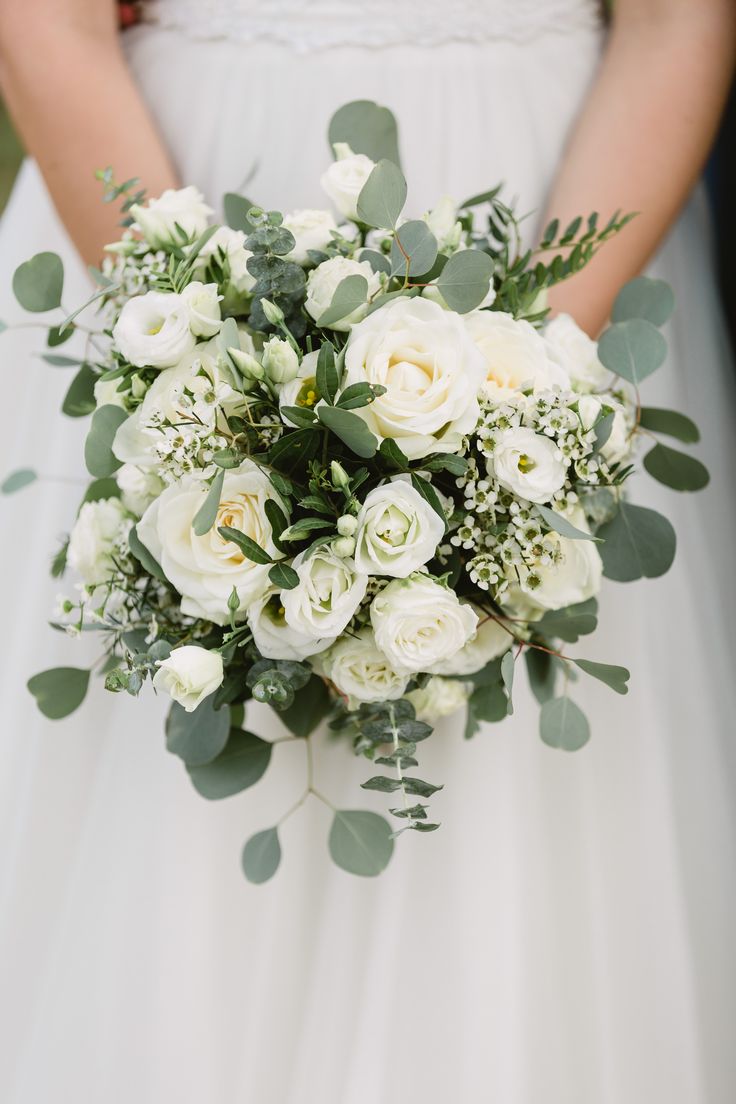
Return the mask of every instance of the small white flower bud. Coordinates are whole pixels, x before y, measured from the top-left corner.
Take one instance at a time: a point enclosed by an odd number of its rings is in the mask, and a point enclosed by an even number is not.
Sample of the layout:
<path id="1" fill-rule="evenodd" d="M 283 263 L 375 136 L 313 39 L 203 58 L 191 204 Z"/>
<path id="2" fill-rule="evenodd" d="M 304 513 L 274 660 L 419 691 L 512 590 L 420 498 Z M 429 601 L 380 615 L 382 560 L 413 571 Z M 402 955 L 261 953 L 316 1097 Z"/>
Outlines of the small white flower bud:
<path id="1" fill-rule="evenodd" d="M 337 521 L 337 530 L 340 535 L 344 537 L 350 537 L 354 535 L 357 529 L 358 525 L 357 519 L 354 516 L 347 514 L 340 517 Z"/>
<path id="2" fill-rule="evenodd" d="M 332 550 L 335 555 L 342 559 L 351 558 L 355 550 L 355 538 L 348 536 L 341 536 L 332 542 Z"/>
<path id="3" fill-rule="evenodd" d="M 331 461 L 331 474 L 333 485 L 336 489 L 346 489 L 349 485 L 349 478 L 345 470 L 338 461 Z"/>
<path id="4" fill-rule="evenodd" d="M 234 347 L 228 347 L 228 354 L 241 372 L 245 376 L 250 379 L 257 380 L 262 380 L 265 376 L 265 372 L 263 366 L 250 354 Z"/>
<path id="5" fill-rule="evenodd" d="M 274 303 L 264 298 L 260 300 L 264 315 L 269 323 L 273 325 L 280 325 L 284 320 L 284 315 L 282 310 Z"/>
<path id="6" fill-rule="evenodd" d="M 262 363 L 268 377 L 274 384 L 282 384 L 290 382 L 297 377 L 299 369 L 299 358 L 296 352 L 287 340 L 273 337 L 264 344 L 262 355 Z"/>

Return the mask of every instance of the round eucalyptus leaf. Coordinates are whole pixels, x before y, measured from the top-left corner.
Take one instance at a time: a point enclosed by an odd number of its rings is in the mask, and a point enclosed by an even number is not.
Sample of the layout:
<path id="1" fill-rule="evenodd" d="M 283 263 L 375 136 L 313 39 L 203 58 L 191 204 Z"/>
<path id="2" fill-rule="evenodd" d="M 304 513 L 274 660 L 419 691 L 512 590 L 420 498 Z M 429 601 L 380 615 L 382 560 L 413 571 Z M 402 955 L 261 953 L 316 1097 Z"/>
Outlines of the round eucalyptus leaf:
<path id="1" fill-rule="evenodd" d="M 617 693 L 624 695 L 628 693 L 628 682 L 631 676 L 627 668 L 621 666 L 597 662 L 584 659 L 573 659 L 573 663 L 587 674 L 603 682 Z"/>
<path id="2" fill-rule="evenodd" d="M 166 722 L 166 744 L 168 750 L 182 759 L 188 767 L 208 763 L 221 753 L 228 740 L 229 732 L 229 709 L 225 707 L 218 710 L 214 709 L 211 694 L 193 712 L 188 712 L 176 702 L 172 703 Z"/>
<path id="3" fill-rule="evenodd" d="M 329 125 L 328 138 L 331 149 L 337 143 L 347 143 L 356 154 L 363 154 L 377 162 L 385 158 L 400 166 L 397 125 L 394 115 L 388 108 L 379 106 L 374 101 L 360 100 L 343 105 L 333 116 Z"/>
<path id="4" fill-rule="evenodd" d="M 640 383 L 655 371 L 665 361 L 667 350 L 667 343 L 655 326 L 650 322 L 640 318 L 634 318 L 627 321 L 614 323 L 602 334 L 598 344 L 598 356 L 602 364 L 611 371 L 638 387 Z"/>
<path id="5" fill-rule="evenodd" d="M 351 314 L 366 303 L 368 294 L 368 283 L 364 275 L 354 274 L 344 278 L 337 287 L 335 291 L 329 307 L 320 316 L 317 324 L 321 327 L 330 327 Z"/>
<path id="6" fill-rule="evenodd" d="M 26 310 L 32 312 L 44 312 L 60 307 L 64 278 L 64 270 L 62 260 L 56 253 L 42 252 L 20 265 L 15 271 L 12 284 L 14 294 L 20 305 Z"/>
<path id="7" fill-rule="evenodd" d="M 697 425 L 687 416 L 679 412 L 661 408 L 647 407 L 642 407 L 640 413 L 640 426 L 653 432 L 667 435 L 687 444 L 697 443 L 700 439 L 700 435 Z"/>
<path id="8" fill-rule="evenodd" d="M 32 469 L 18 469 L 7 476 L 0 486 L 0 491 L 4 494 L 12 494 L 35 482 L 38 478 L 36 471 Z"/>
<path id="9" fill-rule="evenodd" d="M 488 254 L 476 249 L 469 249 L 457 253 L 450 257 L 437 280 L 436 285 L 449 308 L 463 314 L 477 308 L 488 293 L 494 268 L 494 263 Z"/>
<path id="10" fill-rule="evenodd" d="M 567 695 L 549 700 L 542 705 L 540 713 L 540 734 L 543 741 L 550 747 L 568 751 L 576 751 L 583 747 L 590 739 L 590 730 L 587 718 L 577 705 Z"/>
<path id="11" fill-rule="evenodd" d="M 195 789 L 204 797 L 213 800 L 224 798 L 245 790 L 256 783 L 265 772 L 270 762 L 272 747 L 270 743 L 246 731 L 236 729 L 230 731 L 229 739 L 223 751 L 210 762 L 199 765 L 188 764 L 187 769 Z"/>
<path id="12" fill-rule="evenodd" d="M 662 444 L 656 444 L 645 456 L 643 462 L 644 467 L 650 475 L 661 483 L 677 491 L 697 491 L 702 489 L 708 484 L 710 477 L 707 468 L 698 460 L 686 454 Z"/>
<path id="13" fill-rule="evenodd" d="M 269 880 L 275 873 L 280 863 L 281 857 L 281 850 L 277 827 L 258 832 L 249 839 L 245 845 L 242 855 L 242 865 L 246 878 L 254 884 L 261 884 Z"/>
<path id="14" fill-rule="evenodd" d="M 96 406 L 94 392 L 94 387 L 98 377 L 88 364 L 82 364 L 70 385 L 62 404 L 62 412 L 70 417 L 80 417 L 85 416 L 93 412 Z"/>
<path id="15" fill-rule="evenodd" d="M 376 876 L 385 868 L 391 857 L 394 846 L 390 825 L 384 818 L 370 811 L 356 810 L 336 810 L 329 837 L 329 849 L 333 861 L 347 872 L 362 876 Z"/>
<path id="16" fill-rule="evenodd" d="M 606 577 L 619 581 L 632 581 L 643 577 L 650 578 L 659 577 L 668 571 L 674 559 L 676 548 L 676 534 L 670 522 L 656 511 L 622 501 L 614 518 L 598 529 L 598 535 L 604 542 L 599 548 Z"/>
<path id="17" fill-rule="evenodd" d="M 674 310 L 675 300 L 672 288 L 664 281 L 644 276 L 629 281 L 620 291 L 613 306 L 611 317 L 613 322 L 620 322 L 635 318 L 645 319 L 656 326 L 661 326 L 668 320 Z"/>
<path id="18" fill-rule="evenodd" d="M 110 476 L 121 467 L 121 463 L 111 450 L 118 429 L 128 416 L 125 410 L 115 405 L 108 404 L 100 407 L 93 413 L 90 429 L 85 442 L 85 463 L 90 474 L 98 478 Z"/>
<path id="19" fill-rule="evenodd" d="M 89 683 L 90 670 L 71 667 L 48 669 L 28 679 L 27 688 L 36 699 L 39 710 L 49 719 L 62 719 L 76 710 L 85 698 Z"/>
<path id="20" fill-rule="evenodd" d="M 391 247 L 392 274 L 402 276 L 407 275 L 417 277 L 427 273 L 434 265 L 438 252 L 437 240 L 424 220 L 413 220 L 405 223 L 397 229 Z"/>
<path id="21" fill-rule="evenodd" d="M 363 186 L 357 201 L 357 214 L 360 221 L 375 228 L 384 229 L 394 229 L 406 201 L 407 187 L 404 177 L 397 165 L 391 161 L 385 159 L 378 162 Z"/>

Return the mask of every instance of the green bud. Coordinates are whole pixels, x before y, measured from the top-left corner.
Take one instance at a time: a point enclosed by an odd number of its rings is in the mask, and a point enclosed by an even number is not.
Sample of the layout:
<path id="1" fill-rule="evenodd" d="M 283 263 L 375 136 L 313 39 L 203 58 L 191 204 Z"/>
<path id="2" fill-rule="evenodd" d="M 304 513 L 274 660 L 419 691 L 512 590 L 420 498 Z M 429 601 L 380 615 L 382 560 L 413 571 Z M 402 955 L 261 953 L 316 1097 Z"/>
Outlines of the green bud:
<path id="1" fill-rule="evenodd" d="M 337 489 L 346 489 L 349 485 L 349 477 L 342 465 L 337 461 L 331 461 L 331 475 L 333 486 Z"/>
<path id="2" fill-rule="evenodd" d="M 332 550 L 337 557 L 341 558 L 350 558 L 354 554 L 356 541 L 353 537 L 345 536 L 338 538 L 332 542 Z"/>
<path id="3" fill-rule="evenodd" d="M 284 321 L 284 315 L 282 310 L 274 303 L 264 298 L 260 300 L 264 315 L 269 323 L 276 326 L 281 325 Z"/>
<path id="4" fill-rule="evenodd" d="M 228 347 L 228 354 L 236 365 L 245 378 L 252 380 L 261 380 L 265 378 L 265 372 L 263 366 L 250 354 L 234 347 Z"/>

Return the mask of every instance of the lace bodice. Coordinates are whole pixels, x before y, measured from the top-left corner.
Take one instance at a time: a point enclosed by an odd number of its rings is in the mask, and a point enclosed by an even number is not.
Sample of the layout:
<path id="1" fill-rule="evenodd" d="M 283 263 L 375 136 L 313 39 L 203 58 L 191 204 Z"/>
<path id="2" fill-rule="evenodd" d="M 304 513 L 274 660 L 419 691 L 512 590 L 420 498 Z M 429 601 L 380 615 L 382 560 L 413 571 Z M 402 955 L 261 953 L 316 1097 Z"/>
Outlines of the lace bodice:
<path id="1" fill-rule="evenodd" d="M 147 0 L 144 6 L 144 21 L 179 30 L 191 37 L 284 44 L 301 51 L 343 46 L 386 47 L 398 45 L 437 46 L 452 42 L 481 43 L 496 40 L 526 41 L 547 33 L 568 34 L 576 30 L 597 28 L 601 17 L 599 0 Z"/>

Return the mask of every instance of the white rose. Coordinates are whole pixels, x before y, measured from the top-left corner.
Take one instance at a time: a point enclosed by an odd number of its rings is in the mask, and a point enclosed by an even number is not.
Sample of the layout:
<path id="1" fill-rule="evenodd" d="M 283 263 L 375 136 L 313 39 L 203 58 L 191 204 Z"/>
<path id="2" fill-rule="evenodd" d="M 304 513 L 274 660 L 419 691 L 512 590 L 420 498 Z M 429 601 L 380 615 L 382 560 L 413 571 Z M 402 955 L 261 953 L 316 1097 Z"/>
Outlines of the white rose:
<path id="1" fill-rule="evenodd" d="M 405 580 L 396 580 L 386 586 L 373 600 L 370 611 L 377 646 L 383 651 L 397 671 L 407 673 L 429 671 L 442 659 L 449 659 L 459 651 L 475 633 L 479 619 L 470 604 L 461 604 L 454 592 L 426 576 L 417 574 Z"/>
<path id="2" fill-rule="evenodd" d="M 299 577 L 299 584 L 281 595 L 287 623 L 298 632 L 317 640 L 337 637 L 347 626 L 356 612 L 365 594 L 368 580 L 366 575 L 358 572 L 352 560 L 336 556 L 328 546 L 323 546 L 307 558 L 301 552 L 291 564 Z"/>
<path id="3" fill-rule="evenodd" d="M 444 522 L 437 513 L 406 479 L 399 478 L 376 488 L 368 494 L 358 514 L 354 556 L 358 570 L 368 575 L 383 575 L 398 578 L 405 578 L 432 558 L 445 530 Z"/>
<path id="4" fill-rule="evenodd" d="M 314 409 L 317 404 L 316 377 L 316 369 L 319 352 L 314 351 L 303 358 L 295 378 L 279 387 L 279 405 L 283 421 L 289 425 L 295 425 L 283 411 L 285 407 L 293 406 Z"/>
<path id="5" fill-rule="evenodd" d="M 373 633 L 370 628 L 364 628 L 354 635 L 345 635 L 320 657 L 319 665 L 324 676 L 332 682 L 340 693 L 348 698 L 348 707 L 353 709 L 363 702 L 379 702 L 398 699 L 403 696 L 407 683 L 407 675 L 396 671 L 386 656 L 376 645 Z"/>
<path id="6" fill-rule="evenodd" d="M 570 315 L 561 314 L 546 324 L 543 334 L 549 357 L 565 371 L 572 383 L 573 389 L 581 391 L 594 391 L 604 388 L 610 378 L 610 374 L 602 365 L 597 354 L 597 344 L 581 329 Z"/>
<path id="7" fill-rule="evenodd" d="M 471 675 L 481 670 L 492 660 L 504 654 L 513 642 L 513 637 L 500 622 L 491 617 L 477 606 L 472 606 L 478 618 L 477 630 L 460 651 L 448 659 L 444 657 L 432 667 L 432 672 L 440 675 L 455 676 Z"/>
<path id="8" fill-rule="evenodd" d="M 220 226 L 204 245 L 197 257 L 197 268 L 203 267 L 206 262 L 213 257 L 222 264 L 226 263 L 229 271 L 228 284 L 241 296 L 251 294 L 257 280 L 247 269 L 247 263 L 253 254 L 244 247 L 246 236 L 242 231 L 234 230 L 226 226 Z"/>
<path id="9" fill-rule="evenodd" d="M 436 238 L 440 252 L 446 252 L 456 250 L 461 240 L 462 230 L 462 225 L 457 218 L 457 206 L 454 200 L 446 194 L 439 201 L 432 210 L 423 216 L 425 221 Z"/>
<path id="10" fill-rule="evenodd" d="M 367 281 L 369 298 L 381 289 L 380 274 L 373 271 L 368 261 L 358 261 L 338 256 L 324 261 L 308 274 L 305 307 L 308 314 L 317 322 L 330 306 L 337 287 L 347 276 L 358 275 L 364 276 Z M 367 301 L 345 317 L 334 323 L 329 324 L 328 328 L 341 332 L 346 332 L 366 315 L 368 307 Z"/>
<path id="11" fill-rule="evenodd" d="M 334 637 L 315 639 L 313 635 L 301 632 L 293 628 L 286 620 L 282 594 L 277 588 L 271 587 L 266 593 L 249 607 L 247 617 L 255 645 L 262 656 L 269 659 L 301 661 L 322 651 L 333 643 Z"/>
<path id="12" fill-rule="evenodd" d="M 97 407 L 108 405 L 114 405 L 125 409 L 125 398 L 126 392 L 118 390 L 121 380 L 119 377 L 114 379 L 107 380 L 97 379 L 94 385 L 94 396 Z"/>
<path id="13" fill-rule="evenodd" d="M 416 459 L 434 452 L 456 452 L 461 450 L 463 437 L 474 429 L 479 415 L 477 395 L 485 377 L 485 362 L 468 335 L 462 317 L 422 298 L 399 297 L 383 306 L 353 328 L 347 343 L 345 358 L 345 386 L 360 382 L 382 385 L 387 391 L 369 405 L 355 410 L 379 439 L 393 438 L 410 459 Z"/>
<path id="14" fill-rule="evenodd" d="M 527 385 L 537 390 L 555 388 L 569 389 L 569 380 L 565 371 L 548 357 L 544 342 L 535 329 L 526 321 L 514 319 L 510 314 L 498 311 L 478 310 L 465 315 L 465 324 L 472 339 L 483 356 L 486 365 L 485 390 L 490 397 L 500 399 L 517 392 Z"/>
<path id="15" fill-rule="evenodd" d="M 520 569 L 520 589 L 539 610 L 556 610 L 588 600 L 600 591 L 602 576 L 602 562 L 595 543 L 588 540 L 572 540 L 551 532 L 548 538 L 558 546 L 561 556 L 559 560 L 531 571 Z M 577 528 L 585 532 L 589 531 L 582 508 L 577 507 L 568 514 L 570 522 Z"/>
<path id="16" fill-rule="evenodd" d="M 176 365 L 195 345 L 195 338 L 190 328 L 188 308 L 180 295 L 157 292 L 149 292 L 126 301 L 114 327 L 112 335 L 115 346 L 129 363 L 138 367 L 168 368 Z"/>
<path id="17" fill-rule="evenodd" d="M 354 154 L 346 143 L 335 143 L 334 148 L 337 159 L 321 177 L 320 185 L 343 217 L 352 220 L 357 220 L 357 202 L 363 187 L 375 166 L 375 162 L 363 154 Z"/>
<path id="18" fill-rule="evenodd" d="M 192 333 L 201 338 L 212 338 L 219 332 L 222 322 L 221 318 L 220 299 L 216 283 L 205 284 L 195 280 L 187 286 L 181 294 L 189 314 L 189 322 Z"/>
<path id="19" fill-rule="evenodd" d="M 164 489 L 164 485 L 160 478 L 152 471 L 148 471 L 131 464 L 124 464 L 115 474 L 116 481 L 121 492 L 122 502 L 128 511 L 138 517 L 142 515 L 150 504 Z"/>
<path id="20" fill-rule="evenodd" d="M 160 197 L 151 199 L 144 205 L 135 204 L 130 209 L 130 213 L 147 242 L 155 249 L 173 245 L 181 246 L 183 242 L 177 227 L 181 228 L 188 240 L 197 239 L 207 228 L 209 218 L 213 213 L 212 209 L 204 203 L 203 195 L 192 185 L 178 190 L 168 189 L 162 193 Z"/>
<path id="21" fill-rule="evenodd" d="M 272 337 L 264 343 L 261 360 L 266 374 L 271 381 L 278 385 L 293 381 L 298 375 L 300 364 L 298 354 L 287 340 L 276 337 Z"/>
<path id="22" fill-rule="evenodd" d="M 564 484 L 567 473 L 567 463 L 557 444 L 548 437 L 537 433 L 532 428 L 517 427 L 504 430 L 497 436 L 492 456 L 489 462 L 489 469 L 501 486 L 522 498 L 535 503 L 547 503 Z"/>
<path id="23" fill-rule="evenodd" d="M 164 691 L 188 712 L 194 711 L 206 697 L 210 696 L 222 684 L 224 673 L 223 661 L 221 655 L 196 645 L 184 645 L 173 650 L 168 659 L 159 662 L 157 671 L 153 678 L 153 684 L 156 689 Z"/>
<path id="24" fill-rule="evenodd" d="M 467 703 L 469 695 L 469 688 L 462 682 L 456 679 L 436 677 L 430 679 L 424 687 L 415 689 L 406 695 L 414 707 L 417 719 L 431 724 L 442 717 L 452 715 L 464 707 Z"/>
<path id="25" fill-rule="evenodd" d="M 170 486 L 148 507 L 137 527 L 138 537 L 159 563 L 165 575 L 182 596 L 181 609 L 186 615 L 204 618 L 223 626 L 229 618 L 228 602 L 234 587 L 238 597 L 237 614 L 243 614 L 269 587 L 269 564 L 257 564 L 246 557 L 234 543 L 226 540 L 218 532 L 219 527 L 231 527 L 250 537 L 274 559 L 280 558 L 265 511 L 265 502 L 271 498 L 283 507 L 283 503 L 268 478 L 255 463 L 247 459 L 237 468 L 225 473 L 223 488 L 215 522 L 211 530 L 202 536 L 195 535 L 193 522 L 208 489 L 198 478 L 189 476 Z"/>
<path id="26" fill-rule="evenodd" d="M 337 230 L 337 224 L 330 211 L 311 209 L 304 209 L 291 212 L 284 217 L 282 226 L 291 232 L 295 239 L 295 247 L 288 256 L 289 261 L 302 265 L 311 263 L 308 254 L 309 250 L 323 252 L 332 240 L 332 232 Z"/>
<path id="27" fill-rule="evenodd" d="M 77 572 L 87 584 L 104 583 L 116 572 L 114 561 L 127 551 L 127 537 L 131 522 L 121 501 L 117 497 L 83 503 L 70 536 L 67 560 L 70 567 Z"/>

